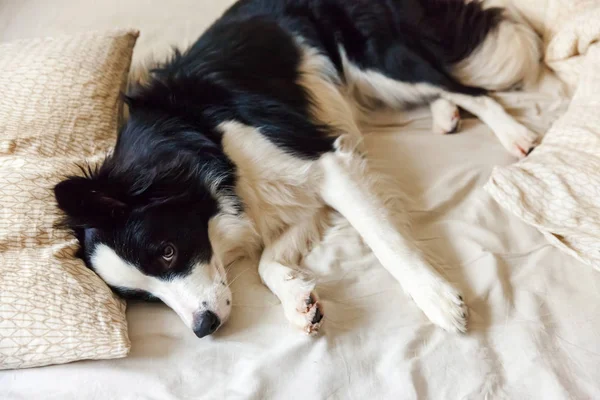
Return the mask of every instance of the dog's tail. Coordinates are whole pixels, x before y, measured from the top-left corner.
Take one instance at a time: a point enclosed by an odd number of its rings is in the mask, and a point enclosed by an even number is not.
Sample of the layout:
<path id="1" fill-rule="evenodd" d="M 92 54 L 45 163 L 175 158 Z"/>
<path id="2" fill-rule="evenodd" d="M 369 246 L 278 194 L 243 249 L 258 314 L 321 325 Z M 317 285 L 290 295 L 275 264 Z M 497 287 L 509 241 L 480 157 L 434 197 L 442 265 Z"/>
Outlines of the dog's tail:
<path id="1" fill-rule="evenodd" d="M 472 47 L 470 54 L 466 55 L 460 60 L 456 60 L 450 67 L 450 74 L 459 82 L 464 85 L 478 87 L 492 91 L 507 90 L 518 86 L 527 87 L 535 83 L 539 77 L 542 54 L 541 38 L 512 5 L 506 0 L 474 0 L 470 1 L 460 0 L 467 7 L 480 9 L 466 15 L 463 26 L 455 26 L 462 31 L 456 34 L 465 38 L 454 38 L 454 40 L 472 44 L 480 32 L 486 32 L 476 46 Z M 457 0 L 441 0 L 449 5 Z M 474 32 L 473 27 L 478 28 Z"/>

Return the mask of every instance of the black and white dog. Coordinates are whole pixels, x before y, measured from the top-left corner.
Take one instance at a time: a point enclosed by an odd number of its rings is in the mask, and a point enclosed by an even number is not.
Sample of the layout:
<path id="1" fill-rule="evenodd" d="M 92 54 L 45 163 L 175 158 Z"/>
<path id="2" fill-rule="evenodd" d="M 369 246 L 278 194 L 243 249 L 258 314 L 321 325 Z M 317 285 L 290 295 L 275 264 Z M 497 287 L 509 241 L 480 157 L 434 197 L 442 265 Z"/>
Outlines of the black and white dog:
<path id="1" fill-rule="evenodd" d="M 537 136 L 515 121 L 486 92 L 509 89 L 536 77 L 541 54 L 537 35 L 511 10 L 493 7 L 496 3 L 464 0 L 241 0 L 230 8 L 188 49 L 152 71 L 146 83 L 138 85 L 125 97 L 131 114 L 119 135 L 114 151 L 102 164 L 79 177 L 71 177 L 55 186 L 57 202 L 66 215 L 65 223 L 78 237 L 84 262 L 121 295 L 160 299 L 174 309 L 199 338 L 212 333 L 231 315 L 231 296 L 225 269 L 236 258 L 257 254 L 260 278 L 281 301 L 287 320 L 311 334 L 319 330 L 324 313 L 311 281 L 299 268 L 301 259 L 320 238 L 332 209 L 348 219 L 383 265 L 395 277 L 433 323 L 451 331 L 466 331 L 467 309 L 460 294 L 423 258 L 405 226 L 397 226 L 364 160 L 358 123 L 372 107 L 383 106 L 396 109 L 430 103 L 435 131 L 453 133 L 459 122 L 458 105 L 484 121 L 513 155 L 523 157 L 534 147 Z"/>

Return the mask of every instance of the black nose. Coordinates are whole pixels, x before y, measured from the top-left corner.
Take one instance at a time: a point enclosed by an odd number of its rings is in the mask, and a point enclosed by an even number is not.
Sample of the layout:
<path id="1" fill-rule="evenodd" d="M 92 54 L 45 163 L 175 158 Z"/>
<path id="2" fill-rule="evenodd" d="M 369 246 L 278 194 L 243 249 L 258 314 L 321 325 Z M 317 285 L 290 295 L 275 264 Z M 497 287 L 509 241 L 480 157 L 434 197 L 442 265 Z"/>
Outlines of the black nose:
<path id="1" fill-rule="evenodd" d="M 194 326 L 193 330 L 197 337 L 202 338 L 215 332 L 220 325 L 220 320 L 217 315 L 210 311 L 206 311 L 194 318 Z"/>

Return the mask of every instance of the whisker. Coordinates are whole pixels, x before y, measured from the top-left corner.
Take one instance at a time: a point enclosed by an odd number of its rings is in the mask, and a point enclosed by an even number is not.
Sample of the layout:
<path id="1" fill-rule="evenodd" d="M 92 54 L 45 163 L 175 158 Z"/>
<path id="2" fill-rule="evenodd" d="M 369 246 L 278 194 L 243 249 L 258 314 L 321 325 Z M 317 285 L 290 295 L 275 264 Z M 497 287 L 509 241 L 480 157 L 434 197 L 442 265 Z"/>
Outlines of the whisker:
<path id="1" fill-rule="evenodd" d="M 212 283 L 214 285 L 218 284 L 217 283 L 217 281 L 222 280 L 222 277 L 217 273 L 214 277 Z"/>
<path id="2" fill-rule="evenodd" d="M 226 274 L 228 274 L 230 271 L 232 267 L 236 262 L 238 260 L 235 260 L 231 262 L 227 265 L 226 265 L 224 269 Z"/>
<path id="3" fill-rule="evenodd" d="M 244 273 L 250 269 L 251 268 L 247 268 L 242 271 L 232 280 L 228 283 L 227 288 L 228 288 Z"/>
<path id="4" fill-rule="evenodd" d="M 223 266 L 224 276 L 222 276 L 219 274 L 215 276 L 212 283 L 215 284 L 219 281 L 222 283 L 226 278 L 232 266 L 235 262 L 235 260 L 234 260 L 224 267 Z"/>

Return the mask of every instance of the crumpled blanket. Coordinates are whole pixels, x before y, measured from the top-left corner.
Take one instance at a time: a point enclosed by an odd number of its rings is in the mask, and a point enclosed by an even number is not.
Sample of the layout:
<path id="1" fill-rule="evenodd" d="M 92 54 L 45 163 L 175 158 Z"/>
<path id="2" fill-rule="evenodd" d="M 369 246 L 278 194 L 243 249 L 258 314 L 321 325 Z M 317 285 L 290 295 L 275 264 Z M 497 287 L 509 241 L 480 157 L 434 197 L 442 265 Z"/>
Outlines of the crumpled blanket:
<path id="1" fill-rule="evenodd" d="M 540 230 L 553 245 L 599 270 L 600 268 L 600 44 L 595 43 L 600 39 L 600 0 L 535 0 L 530 3 L 545 3 L 543 15 L 529 14 L 529 18 L 542 17 L 536 23 L 544 38 L 546 63 L 564 83 L 568 92 L 575 94 L 567 111 L 546 134 L 540 146 L 526 160 L 514 165 L 495 168 L 486 187 L 487 191 L 506 209 Z"/>

